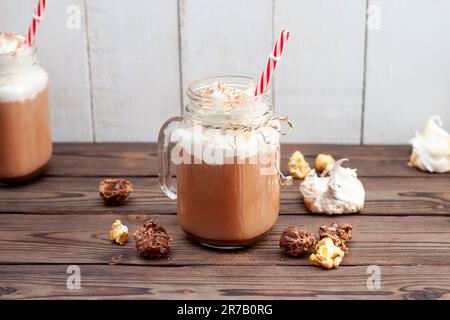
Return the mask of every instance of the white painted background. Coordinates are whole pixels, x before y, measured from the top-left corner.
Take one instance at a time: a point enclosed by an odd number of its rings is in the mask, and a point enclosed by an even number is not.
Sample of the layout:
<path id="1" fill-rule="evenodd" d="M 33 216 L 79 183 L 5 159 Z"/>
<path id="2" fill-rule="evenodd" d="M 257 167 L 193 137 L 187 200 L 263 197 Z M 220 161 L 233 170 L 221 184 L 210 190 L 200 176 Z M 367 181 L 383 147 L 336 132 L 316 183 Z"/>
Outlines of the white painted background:
<path id="1" fill-rule="evenodd" d="M 48 0 L 48 7 L 39 34 L 38 45 L 41 62 L 50 74 L 54 141 L 155 141 L 161 124 L 168 118 L 181 113 L 187 83 L 201 76 L 224 74 L 238 74 L 258 76 L 279 30 L 285 27 L 293 32 L 282 62 L 278 66 L 274 86 L 276 113 L 289 115 L 295 124 L 295 131 L 286 140 L 292 142 L 353 143 L 406 143 L 425 122 L 430 114 L 442 115 L 446 129 L 450 129 L 450 0 Z M 25 32 L 37 0 L 0 0 L 0 30 Z"/>

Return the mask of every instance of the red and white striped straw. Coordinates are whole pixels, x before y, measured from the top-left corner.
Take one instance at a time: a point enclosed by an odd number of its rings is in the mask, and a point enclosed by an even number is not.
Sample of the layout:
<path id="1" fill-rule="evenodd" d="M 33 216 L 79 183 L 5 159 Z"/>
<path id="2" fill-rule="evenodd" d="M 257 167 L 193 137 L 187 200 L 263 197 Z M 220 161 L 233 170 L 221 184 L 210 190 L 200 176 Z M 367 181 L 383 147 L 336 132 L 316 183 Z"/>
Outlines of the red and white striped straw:
<path id="1" fill-rule="evenodd" d="M 282 55 L 285 46 L 290 36 L 290 32 L 286 30 L 282 30 L 279 35 L 275 44 L 272 54 L 270 55 L 265 68 L 263 71 L 255 89 L 255 96 L 259 95 L 263 93 L 267 90 L 272 75 L 275 70 L 277 63 L 280 59 Z"/>
<path id="2" fill-rule="evenodd" d="M 33 44 L 37 32 L 37 28 L 41 21 L 46 7 L 46 0 L 38 0 L 38 2 L 37 6 L 33 15 L 33 19 L 29 27 L 27 35 L 27 45 L 30 46 Z"/>

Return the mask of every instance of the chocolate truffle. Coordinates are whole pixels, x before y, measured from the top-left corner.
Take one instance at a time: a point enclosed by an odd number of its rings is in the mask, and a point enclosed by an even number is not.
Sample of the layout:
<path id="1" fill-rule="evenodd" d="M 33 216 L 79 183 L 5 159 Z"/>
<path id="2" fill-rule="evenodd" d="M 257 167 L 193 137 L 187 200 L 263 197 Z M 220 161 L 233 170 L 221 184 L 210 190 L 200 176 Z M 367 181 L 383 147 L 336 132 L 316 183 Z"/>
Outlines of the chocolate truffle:
<path id="1" fill-rule="evenodd" d="M 129 196 L 133 191 L 132 183 L 127 180 L 123 179 L 105 179 L 100 182 L 99 191 L 100 195 L 103 199 L 107 205 L 119 205 L 123 203 L 128 200 Z"/>
<path id="2" fill-rule="evenodd" d="M 290 227 L 285 229 L 281 235 L 279 243 L 280 247 L 287 255 L 295 257 L 307 254 L 312 250 L 315 243 L 315 239 L 312 233 L 304 229 L 299 228 L 295 227 Z"/>
<path id="3" fill-rule="evenodd" d="M 172 240 L 172 239 L 164 228 L 160 226 L 158 226 L 154 220 L 150 219 L 141 227 L 134 233 L 134 237 L 136 249 L 140 255 L 149 258 L 158 258 L 166 256 L 168 254 Z"/>

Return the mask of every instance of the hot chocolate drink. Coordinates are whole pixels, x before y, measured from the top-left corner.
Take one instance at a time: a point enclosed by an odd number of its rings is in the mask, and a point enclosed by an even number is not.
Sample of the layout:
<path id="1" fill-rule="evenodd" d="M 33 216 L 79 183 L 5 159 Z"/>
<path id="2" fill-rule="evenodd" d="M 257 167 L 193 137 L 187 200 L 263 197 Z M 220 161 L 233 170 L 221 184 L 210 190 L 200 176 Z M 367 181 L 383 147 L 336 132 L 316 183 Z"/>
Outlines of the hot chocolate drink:
<path id="1" fill-rule="evenodd" d="M 244 161 L 236 158 L 227 160 L 225 164 L 220 165 L 203 163 L 199 164 L 181 164 L 177 166 L 178 208 L 178 220 L 184 231 L 202 243 L 223 246 L 246 246 L 265 236 L 275 223 L 277 219 L 279 210 L 279 182 L 276 174 L 262 174 L 266 164 L 262 164 L 256 159 L 244 159 Z"/>
<path id="2" fill-rule="evenodd" d="M 50 124 L 50 117 L 48 93 L 48 76 L 44 69 L 38 66 L 34 47 L 27 47 L 25 43 L 25 37 L 11 33 L 0 33 L 0 182 L 13 182 L 25 180 L 38 174 L 48 162 L 52 153 L 52 146 Z"/>

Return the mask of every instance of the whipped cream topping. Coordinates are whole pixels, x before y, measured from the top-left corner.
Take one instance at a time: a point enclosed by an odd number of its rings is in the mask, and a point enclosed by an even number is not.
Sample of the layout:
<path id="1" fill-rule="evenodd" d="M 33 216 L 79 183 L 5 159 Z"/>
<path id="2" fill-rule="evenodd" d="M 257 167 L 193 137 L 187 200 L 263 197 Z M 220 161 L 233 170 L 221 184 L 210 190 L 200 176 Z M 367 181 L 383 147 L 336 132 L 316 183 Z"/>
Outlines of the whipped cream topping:
<path id="1" fill-rule="evenodd" d="M 206 129 L 199 125 L 182 125 L 175 130 L 172 137 L 172 141 L 176 141 L 178 147 L 183 149 L 183 151 L 208 164 L 213 164 L 218 165 L 225 164 L 231 158 L 236 157 L 239 159 L 244 159 L 255 156 L 260 152 L 271 152 L 279 145 L 280 133 L 276 130 L 270 127 L 265 127 L 255 131 L 237 132 L 234 130 Z M 179 150 L 174 149 L 177 154 Z"/>
<path id="2" fill-rule="evenodd" d="M 328 167 L 319 178 L 314 170 L 305 179 L 300 186 L 300 191 L 303 196 L 305 203 L 309 210 L 316 213 L 337 214 L 353 213 L 361 211 L 364 205 L 365 191 L 363 185 L 357 177 L 356 169 L 345 168 L 341 167 L 341 163 L 349 160 L 345 159 L 341 159 L 333 166 Z"/>
<path id="3" fill-rule="evenodd" d="M 15 33 L 5 32 L 0 32 L 0 54 L 12 53 L 20 49 L 22 49 L 27 47 L 26 42 L 26 38 L 23 36 Z"/>
<path id="4" fill-rule="evenodd" d="M 412 144 L 413 149 L 410 161 L 410 165 L 414 166 L 423 171 L 443 173 L 450 171 L 450 135 L 442 127 L 442 121 L 440 117 L 436 115 L 430 117 L 421 133 L 416 133 L 416 137 L 409 142 Z"/>
<path id="5" fill-rule="evenodd" d="M 253 82 L 249 83 L 248 87 L 243 90 L 222 82 L 220 81 L 214 81 L 211 86 L 200 90 L 195 94 L 205 98 L 212 98 L 212 100 L 206 100 L 201 102 L 201 107 L 208 109 L 210 108 L 227 109 L 231 109 L 235 108 L 244 107 L 248 104 L 249 98 L 253 96 L 254 89 Z"/>

